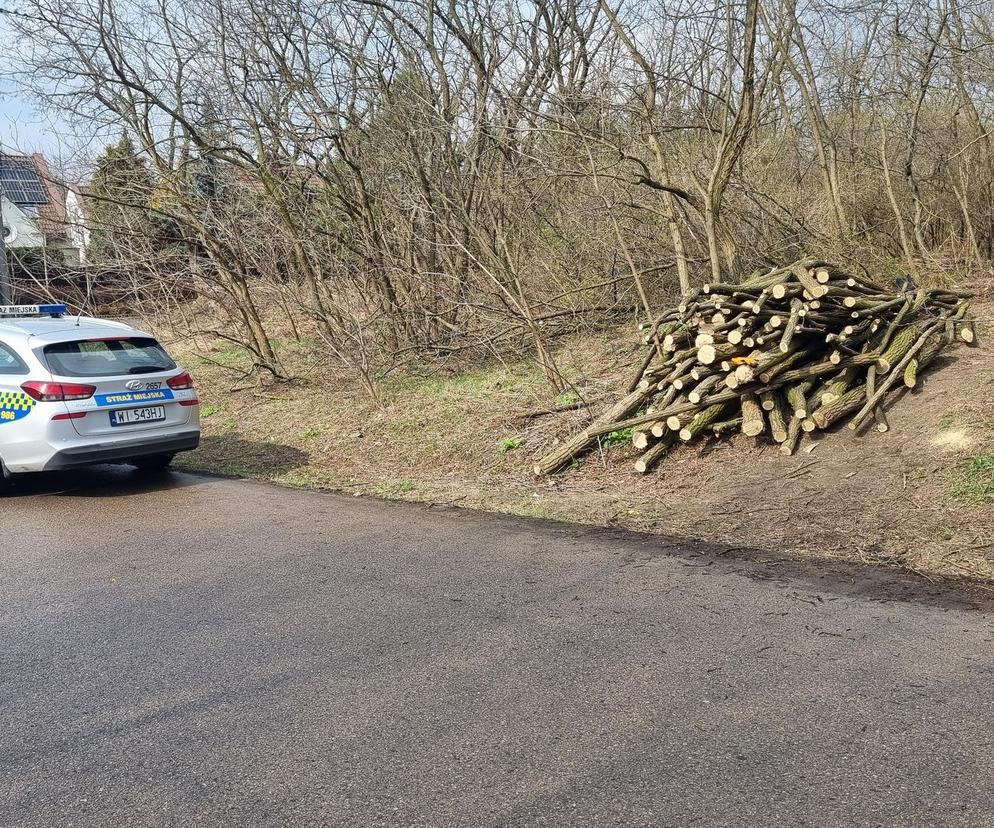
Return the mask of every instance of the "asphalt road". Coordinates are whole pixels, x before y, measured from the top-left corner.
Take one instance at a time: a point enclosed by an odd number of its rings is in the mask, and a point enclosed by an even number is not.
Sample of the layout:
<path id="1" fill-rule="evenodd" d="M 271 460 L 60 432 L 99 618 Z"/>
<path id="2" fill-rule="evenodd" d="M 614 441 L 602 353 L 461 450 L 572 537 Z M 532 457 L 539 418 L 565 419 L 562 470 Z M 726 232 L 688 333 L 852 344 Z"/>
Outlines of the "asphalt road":
<path id="1" fill-rule="evenodd" d="M 179 475 L 149 484 L 121 471 L 105 470 L 71 478 L 40 479 L 0 505 L 0 826 L 32 826 L 913 826 L 994 824 L 994 662 L 990 605 L 978 597 L 889 576 L 764 562 L 764 555 L 635 535 Z"/>

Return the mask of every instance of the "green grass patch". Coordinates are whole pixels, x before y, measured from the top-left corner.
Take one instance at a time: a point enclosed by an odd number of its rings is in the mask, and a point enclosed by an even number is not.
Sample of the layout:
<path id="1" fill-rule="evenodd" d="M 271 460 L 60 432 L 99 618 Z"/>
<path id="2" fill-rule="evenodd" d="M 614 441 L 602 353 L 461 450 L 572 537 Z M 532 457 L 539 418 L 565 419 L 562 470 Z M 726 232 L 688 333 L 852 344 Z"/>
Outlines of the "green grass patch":
<path id="1" fill-rule="evenodd" d="M 979 504 L 994 502 L 994 455 L 983 454 L 975 456 L 966 461 L 961 468 L 952 493 L 956 498 Z"/>
<path id="2" fill-rule="evenodd" d="M 210 404 L 205 404 L 201 406 L 201 418 L 208 418 L 214 415 L 220 411 L 220 407 L 216 405 Z"/>
<path id="3" fill-rule="evenodd" d="M 384 381 L 383 390 L 387 397 L 393 399 L 409 395 L 437 398 L 453 397 L 462 400 L 488 395 L 497 392 L 518 391 L 542 386 L 544 379 L 538 366 L 525 361 L 506 365 L 499 364 L 467 369 L 451 375 L 434 375 L 426 377 L 412 376 L 390 378 Z"/>
<path id="4" fill-rule="evenodd" d="M 379 492 L 383 495 L 389 497 L 411 492 L 417 489 L 417 484 L 410 480 L 398 480 L 382 484 L 379 488 Z"/>
<path id="5" fill-rule="evenodd" d="M 520 436 L 515 436 L 511 437 L 506 437 L 500 440 L 498 445 L 498 449 L 500 453 L 504 454 L 520 447 L 523 441 Z"/>
<path id="6" fill-rule="evenodd" d="M 209 356 L 211 360 L 221 365 L 228 367 L 238 367 L 251 362 L 251 355 L 247 348 L 235 345 L 227 347 L 211 352 Z"/>
<path id="7" fill-rule="evenodd" d="M 607 446 L 626 444 L 631 442 L 633 434 L 633 428 L 629 427 L 624 429 L 613 431 L 601 438 L 602 445 Z"/>

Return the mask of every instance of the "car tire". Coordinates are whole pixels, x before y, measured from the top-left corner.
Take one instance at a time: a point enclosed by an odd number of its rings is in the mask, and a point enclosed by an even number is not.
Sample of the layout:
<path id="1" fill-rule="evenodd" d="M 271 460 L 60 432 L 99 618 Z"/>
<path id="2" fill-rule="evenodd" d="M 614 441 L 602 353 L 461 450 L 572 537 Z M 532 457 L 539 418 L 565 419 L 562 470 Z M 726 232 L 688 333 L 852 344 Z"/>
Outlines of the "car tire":
<path id="1" fill-rule="evenodd" d="M 135 458 L 132 462 L 140 473 L 147 474 L 153 474 L 165 471 L 170 465 L 174 458 L 175 454 L 159 454 Z"/>
<path id="2" fill-rule="evenodd" d="M 13 488 L 13 481 L 12 476 L 8 471 L 1 459 L 0 461 L 0 497 L 7 495 Z"/>

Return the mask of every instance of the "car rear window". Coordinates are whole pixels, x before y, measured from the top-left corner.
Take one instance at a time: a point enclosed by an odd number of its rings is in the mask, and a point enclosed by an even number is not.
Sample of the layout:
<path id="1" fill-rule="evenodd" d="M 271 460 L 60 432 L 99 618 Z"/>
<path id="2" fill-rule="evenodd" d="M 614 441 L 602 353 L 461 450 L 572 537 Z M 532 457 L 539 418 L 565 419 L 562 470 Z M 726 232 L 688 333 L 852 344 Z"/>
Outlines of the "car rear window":
<path id="1" fill-rule="evenodd" d="M 48 345 L 43 349 L 48 366 L 52 373 L 59 376 L 82 377 L 92 377 L 151 373 L 175 369 L 176 365 L 157 341 L 148 337 L 133 337 L 120 339 L 71 341 Z"/>

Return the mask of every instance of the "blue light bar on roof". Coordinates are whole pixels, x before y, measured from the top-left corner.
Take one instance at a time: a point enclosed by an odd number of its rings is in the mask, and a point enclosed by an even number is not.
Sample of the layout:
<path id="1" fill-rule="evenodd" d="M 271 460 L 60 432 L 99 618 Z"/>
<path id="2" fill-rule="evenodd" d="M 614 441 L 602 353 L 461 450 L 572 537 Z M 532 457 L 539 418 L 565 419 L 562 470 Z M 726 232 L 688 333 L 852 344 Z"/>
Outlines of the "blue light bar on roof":
<path id="1" fill-rule="evenodd" d="M 42 305 L 10 305 L 0 306 L 0 316 L 7 317 L 20 317 L 49 316 L 56 317 L 65 315 L 68 311 L 66 304 L 44 304 Z"/>

